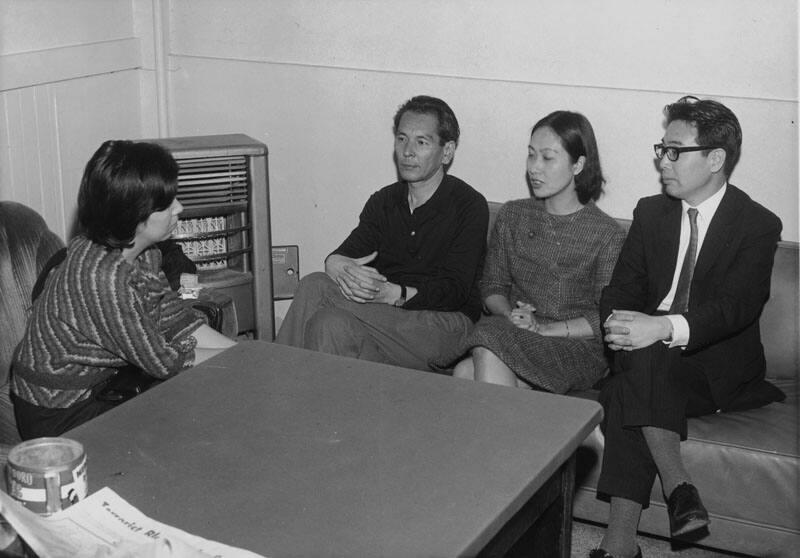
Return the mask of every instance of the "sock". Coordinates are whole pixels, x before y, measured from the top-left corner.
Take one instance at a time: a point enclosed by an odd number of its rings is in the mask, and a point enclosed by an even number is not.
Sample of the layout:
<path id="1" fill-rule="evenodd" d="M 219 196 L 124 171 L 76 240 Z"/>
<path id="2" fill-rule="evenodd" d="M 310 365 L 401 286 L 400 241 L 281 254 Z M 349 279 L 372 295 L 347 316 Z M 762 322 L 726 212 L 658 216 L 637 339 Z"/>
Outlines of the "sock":
<path id="1" fill-rule="evenodd" d="M 600 547 L 617 558 L 631 557 L 637 553 L 636 534 L 642 509 L 642 505 L 631 500 L 612 496 L 610 505 L 609 522 Z"/>
<path id="2" fill-rule="evenodd" d="M 663 492 L 668 499 L 675 487 L 684 482 L 691 482 L 691 478 L 685 469 L 680 452 L 680 437 L 678 433 L 664 429 L 650 426 L 646 426 L 641 429 L 659 473 L 661 479 Z"/>

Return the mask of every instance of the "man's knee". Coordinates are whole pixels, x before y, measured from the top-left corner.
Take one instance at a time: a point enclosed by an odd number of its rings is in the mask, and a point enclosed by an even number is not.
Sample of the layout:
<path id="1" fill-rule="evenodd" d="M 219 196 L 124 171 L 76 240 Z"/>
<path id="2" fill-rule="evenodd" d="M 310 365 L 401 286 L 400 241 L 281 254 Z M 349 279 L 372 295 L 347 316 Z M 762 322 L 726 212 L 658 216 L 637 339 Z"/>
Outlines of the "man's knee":
<path id="1" fill-rule="evenodd" d="M 340 293 L 338 287 L 334 281 L 324 272 L 313 272 L 303 277 L 300 281 L 294 295 L 294 299 L 303 298 L 311 298 L 318 297 L 330 292 Z"/>
<path id="2" fill-rule="evenodd" d="M 304 336 L 305 325 L 311 316 L 321 308 L 330 305 L 336 296 L 341 296 L 337 286 L 325 273 L 315 272 L 304 276 L 295 292 L 294 298 L 275 340 L 278 343 L 298 347 L 306 347 Z"/>
<path id="3" fill-rule="evenodd" d="M 325 307 L 316 311 L 307 322 L 305 328 L 305 348 L 313 350 L 348 356 L 356 356 L 363 334 L 361 325 L 355 317 L 347 311 L 333 307 Z"/>

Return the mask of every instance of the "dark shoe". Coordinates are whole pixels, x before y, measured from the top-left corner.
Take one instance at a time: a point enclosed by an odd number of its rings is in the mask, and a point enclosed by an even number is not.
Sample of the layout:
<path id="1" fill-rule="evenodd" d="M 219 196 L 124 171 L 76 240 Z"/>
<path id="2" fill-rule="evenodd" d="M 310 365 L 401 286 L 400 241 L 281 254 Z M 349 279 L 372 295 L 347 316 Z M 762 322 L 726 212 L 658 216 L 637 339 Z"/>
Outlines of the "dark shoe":
<path id="1" fill-rule="evenodd" d="M 599 548 L 591 551 L 588 558 L 615 558 L 614 556 L 603 549 Z M 642 558 L 642 553 L 641 548 L 637 546 L 637 552 L 633 558 Z"/>
<path id="2" fill-rule="evenodd" d="M 667 500 L 671 537 L 678 537 L 705 527 L 709 524 L 708 514 L 700 499 L 697 489 L 691 483 L 682 483 L 675 488 Z"/>

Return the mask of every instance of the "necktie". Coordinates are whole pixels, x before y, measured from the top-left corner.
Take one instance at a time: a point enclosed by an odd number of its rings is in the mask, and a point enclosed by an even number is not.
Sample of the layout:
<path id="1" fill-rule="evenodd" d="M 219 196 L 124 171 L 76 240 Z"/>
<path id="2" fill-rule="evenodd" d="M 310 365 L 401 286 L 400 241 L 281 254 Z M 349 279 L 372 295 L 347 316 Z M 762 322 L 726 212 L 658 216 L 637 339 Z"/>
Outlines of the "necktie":
<path id="1" fill-rule="evenodd" d="M 669 313 L 682 313 L 687 311 L 691 284 L 696 260 L 698 239 L 697 216 L 698 212 L 696 208 L 689 208 L 688 213 L 690 224 L 690 240 L 681 269 L 675 295 Z"/>

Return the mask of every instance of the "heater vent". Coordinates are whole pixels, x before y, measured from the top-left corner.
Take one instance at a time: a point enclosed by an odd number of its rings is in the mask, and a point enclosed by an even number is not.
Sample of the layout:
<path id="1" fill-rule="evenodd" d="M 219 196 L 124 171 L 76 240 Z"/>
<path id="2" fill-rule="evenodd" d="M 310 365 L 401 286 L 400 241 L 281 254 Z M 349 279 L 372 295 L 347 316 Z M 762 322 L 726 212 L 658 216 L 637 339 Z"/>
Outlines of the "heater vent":
<path id="1" fill-rule="evenodd" d="M 187 210 L 212 207 L 218 208 L 222 205 L 247 203 L 249 192 L 249 183 L 247 159 L 243 156 L 195 158 L 179 160 L 178 199 Z"/>

